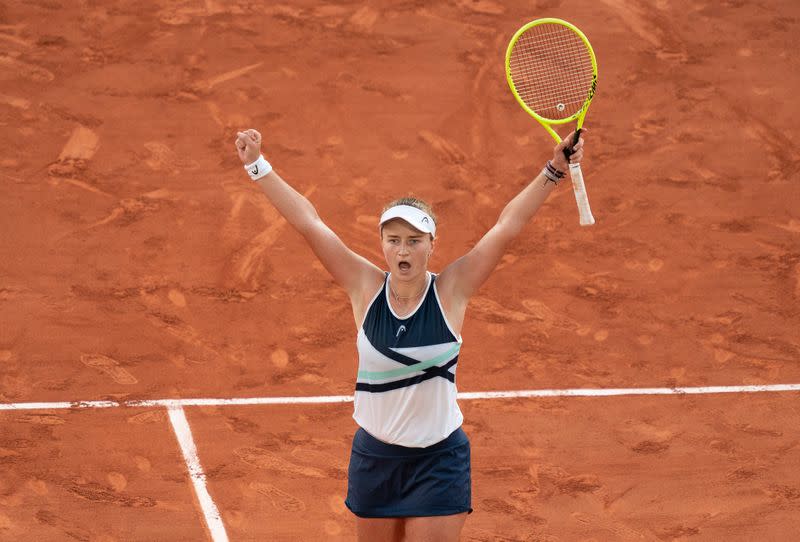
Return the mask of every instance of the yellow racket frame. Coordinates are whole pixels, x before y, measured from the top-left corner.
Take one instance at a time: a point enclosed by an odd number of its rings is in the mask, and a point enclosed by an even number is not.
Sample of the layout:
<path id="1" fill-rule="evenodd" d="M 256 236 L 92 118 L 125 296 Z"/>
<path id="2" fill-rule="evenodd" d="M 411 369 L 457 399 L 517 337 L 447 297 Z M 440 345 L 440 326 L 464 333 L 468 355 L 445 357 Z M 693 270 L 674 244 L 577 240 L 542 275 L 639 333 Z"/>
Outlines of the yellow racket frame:
<path id="1" fill-rule="evenodd" d="M 595 93 L 598 72 L 595 54 L 589 41 L 582 31 L 572 24 L 561 19 L 553 18 L 542 18 L 527 23 L 518 30 L 511 39 L 506 52 L 505 61 L 506 78 L 509 86 L 515 98 L 525 111 L 539 122 L 550 134 L 556 142 L 559 143 L 563 140 L 551 126 L 565 124 L 577 120 L 577 130 L 582 127 L 584 118 Z M 522 34 L 531 28 L 543 24 L 555 24 L 563 26 L 575 32 L 581 39 L 585 45 L 590 55 L 593 74 L 590 88 L 583 106 L 575 113 L 567 118 L 555 120 L 544 118 L 528 107 L 517 91 L 511 77 L 510 59 L 512 50 Z"/>

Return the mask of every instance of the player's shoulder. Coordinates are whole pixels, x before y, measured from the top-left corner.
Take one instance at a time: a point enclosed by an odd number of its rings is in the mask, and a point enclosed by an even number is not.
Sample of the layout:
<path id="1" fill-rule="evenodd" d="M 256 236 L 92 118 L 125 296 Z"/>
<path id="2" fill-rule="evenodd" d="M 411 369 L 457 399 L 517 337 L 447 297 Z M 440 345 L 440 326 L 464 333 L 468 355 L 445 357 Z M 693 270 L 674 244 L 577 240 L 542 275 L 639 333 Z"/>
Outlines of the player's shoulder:
<path id="1" fill-rule="evenodd" d="M 365 274 L 359 282 L 359 287 L 357 291 L 350 294 L 351 301 L 357 313 L 364 313 L 379 291 L 383 289 L 388 273 L 375 267 L 375 271 L 371 271 Z"/>
<path id="2" fill-rule="evenodd" d="M 438 273 L 434 274 L 434 277 L 436 292 L 442 300 L 450 301 L 455 295 L 458 278 L 458 269 L 457 262 L 453 262 L 447 266 Z"/>

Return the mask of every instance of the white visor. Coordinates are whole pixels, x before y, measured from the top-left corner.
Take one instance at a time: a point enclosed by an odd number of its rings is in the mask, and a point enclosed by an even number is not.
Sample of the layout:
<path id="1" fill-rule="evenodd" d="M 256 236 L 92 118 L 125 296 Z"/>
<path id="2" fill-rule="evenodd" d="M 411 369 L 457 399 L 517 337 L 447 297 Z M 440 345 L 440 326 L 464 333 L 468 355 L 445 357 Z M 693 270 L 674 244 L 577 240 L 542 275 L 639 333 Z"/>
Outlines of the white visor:
<path id="1" fill-rule="evenodd" d="M 398 205 L 389 209 L 382 214 L 380 220 L 379 227 L 381 227 L 387 222 L 393 219 L 399 218 L 405 221 L 414 228 L 422 232 L 431 234 L 432 238 L 435 238 L 436 226 L 432 217 L 425 212 L 415 207 L 406 205 Z"/>

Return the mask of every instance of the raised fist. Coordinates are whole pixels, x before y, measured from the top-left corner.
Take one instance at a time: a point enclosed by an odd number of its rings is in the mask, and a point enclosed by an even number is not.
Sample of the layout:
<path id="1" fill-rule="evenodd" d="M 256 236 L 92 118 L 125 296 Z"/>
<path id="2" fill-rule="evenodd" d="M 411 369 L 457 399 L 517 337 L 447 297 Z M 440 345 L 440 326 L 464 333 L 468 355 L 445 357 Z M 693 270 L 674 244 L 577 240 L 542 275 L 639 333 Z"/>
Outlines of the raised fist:
<path id="1" fill-rule="evenodd" d="M 245 165 L 250 164 L 257 160 L 261 153 L 260 150 L 262 138 L 260 133 L 253 129 L 248 129 L 237 133 L 237 137 L 235 143 L 239 157 Z"/>

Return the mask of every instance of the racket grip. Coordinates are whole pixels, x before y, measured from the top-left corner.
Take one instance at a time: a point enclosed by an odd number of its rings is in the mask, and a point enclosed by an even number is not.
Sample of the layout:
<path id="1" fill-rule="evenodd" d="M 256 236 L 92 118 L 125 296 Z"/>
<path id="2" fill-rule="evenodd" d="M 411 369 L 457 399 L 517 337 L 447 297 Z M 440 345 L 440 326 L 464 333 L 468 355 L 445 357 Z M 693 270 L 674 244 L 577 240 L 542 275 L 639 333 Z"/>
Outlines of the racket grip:
<path id="1" fill-rule="evenodd" d="M 580 226 L 587 226 L 595 224 L 595 220 L 592 214 L 590 207 L 580 164 L 570 164 L 569 166 L 571 179 L 580 217 Z"/>
<path id="2" fill-rule="evenodd" d="M 575 132 L 573 139 L 569 146 L 564 148 L 563 152 L 568 163 L 571 156 L 574 152 L 573 147 L 578 143 L 582 129 L 578 128 Z"/>

